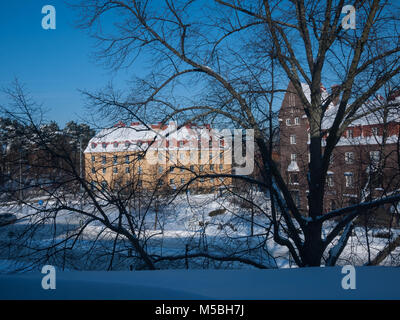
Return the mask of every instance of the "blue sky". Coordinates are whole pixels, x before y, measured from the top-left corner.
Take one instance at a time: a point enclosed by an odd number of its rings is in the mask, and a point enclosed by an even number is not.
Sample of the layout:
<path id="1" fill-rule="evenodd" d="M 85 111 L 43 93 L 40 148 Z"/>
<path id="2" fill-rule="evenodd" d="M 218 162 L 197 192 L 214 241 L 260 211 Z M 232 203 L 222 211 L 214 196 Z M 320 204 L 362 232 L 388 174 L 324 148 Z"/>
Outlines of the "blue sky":
<path id="1" fill-rule="evenodd" d="M 47 118 L 56 121 L 62 126 L 70 120 L 77 120 L 85 115 L 84 100 L 77 89 L 99 89 L 111 81 L 122 87 L 134 74 L 131 68 L 129 75 L 125 69 L 117 73 L 112 72 L 100 64 L 96 64 L 92 56 L 94 49 L 94 40 L 88 36 L 84 30 L 77 29 L 74 24 L 77 14 L 61 0 L 18 0 L 16 1 L 1 1 L 0 8 L 0 36 L 1 40 L 0 59 L 0 87 L 4 88 L 10 84 L 16 76 L 24 84 L 35 100 L 41 103 L 48 109 Z M 41 12 L 43 6 L 48 4 L 54 6 L 56 10 L 56 30 L 44 30 L 41 26 L 41 21 L 44 16 Z M 0 101 L 4 103 L 4 96 L 0 96 Z M 140 68 L 136 68 L 136 72 L 140 72 Z"/>

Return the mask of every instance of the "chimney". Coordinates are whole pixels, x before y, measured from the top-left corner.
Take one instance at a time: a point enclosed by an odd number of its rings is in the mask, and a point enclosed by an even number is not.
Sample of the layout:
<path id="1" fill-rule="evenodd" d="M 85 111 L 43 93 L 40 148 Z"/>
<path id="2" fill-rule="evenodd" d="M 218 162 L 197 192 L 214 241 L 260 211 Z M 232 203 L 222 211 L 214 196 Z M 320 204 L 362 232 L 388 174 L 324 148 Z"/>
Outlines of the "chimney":
<path id="1" fill-rule="evenodd" d="M 339 104 L 340 100 L 340 86 L 338 85 L 332 85 L 331 88 L 331 94 L 333 95 L 333 99 L 332 101 L 333 105 L 335 105 Z"/>

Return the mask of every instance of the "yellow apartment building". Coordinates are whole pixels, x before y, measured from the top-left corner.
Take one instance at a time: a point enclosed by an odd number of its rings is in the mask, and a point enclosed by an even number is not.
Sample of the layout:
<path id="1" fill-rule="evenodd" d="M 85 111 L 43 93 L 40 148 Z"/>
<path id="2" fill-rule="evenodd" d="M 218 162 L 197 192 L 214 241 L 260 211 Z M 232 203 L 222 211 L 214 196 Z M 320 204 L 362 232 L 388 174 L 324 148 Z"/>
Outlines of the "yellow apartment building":
<path id="1" fill-rule="evenodd" d="M 84 152 L 85 158 L 85 172 L 87 181 L 95 188 L 106 188 L 110 190 L 132 189 L 153 190 L 157 188 L 162 190 L 175 189 L 210 192 L 225 188 L 231 185 L 232 181 L 231 177 L 215 177 L 211 175 L 232 174 L 232 146 L 228 139 L 208 126 L 187 125 L 178 128 L 176 122 L 172 121 L 165 125 L 158 124 L 146 125 L 138 123 L 125 124 L 119 123 L 112 128 L 103 129 L 90 140 Z"/>

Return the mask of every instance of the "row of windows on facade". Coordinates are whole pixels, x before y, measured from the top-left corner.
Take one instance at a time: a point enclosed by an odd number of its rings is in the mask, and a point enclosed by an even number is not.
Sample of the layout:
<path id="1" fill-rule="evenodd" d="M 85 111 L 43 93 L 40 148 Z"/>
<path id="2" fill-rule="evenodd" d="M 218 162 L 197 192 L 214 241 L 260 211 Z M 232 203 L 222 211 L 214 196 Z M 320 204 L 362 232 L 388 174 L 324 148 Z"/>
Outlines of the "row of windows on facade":
<path id="1" fill-rule="evenodd" d="M 170 185 L 176 185 L 175 180 L 176 179 L 172 178 L 168 180 Z M 107 181 L 103 181 L 102 180 L 101 185 L 105 189 L 108 185 Z M 138 180 L 136 185 L 140 187 L 143 186 L 143 182 L 142 180 Z M 201 177 L 197 180 L 202 183 L 205 182 L 205 178 L 203 177 Z M 163 186 L 164 185 L 164 181 L 163 180 L 159 180 L 158 183 L 159 186 Z M 185 178 L 181 178 L 180 181 L 180 182 L 182 185 L 186 183 L 186 182 Z M 215 179 L 213 178 L 208 178 L 209 182 L 213 184 L 215 181 Z M 98 182 L 94 181 L 91 183 L 92 187 L 96 187 Z M 218 181 L 222 183 L 224 182 L 224 178 L 219 176 Z"/>
<path id="2" fill-rule="evenodd" d="M 294 120 L 294 125 L 300 125 L 300 119 L 299 117 L 295 117 Z M 291 120 L 292 119 L 286 119 L 286 126 L 290 126 L 292 125 Z"/>
<path id="3" fill-rule="evenodd" d="M 124 158 L 124 162 L 127 164 L 131 163 L 130 162 L 130 157 L 131 156 L 127 155 Z M 118 164 L 118 157 L 117 155 L 113 155 L 113 164 Z M 102 164 L 106 164 L 107 162 L 107 157 L 105 156 L 101 156 L 101 160 Z M 174 156 L 171 152 L 171 154 L 165 156 L 166 160 L 167 158 L 173 161 L 174 157 Z M 159 152 L 158 157 L 159 161 L 165 159 L 163 158 L 164 156 L 160 153 Z M 179 158 L 180 160 L 184 160 L 185 158 L 184 154 L 180 153 Z M 138 155 L 135 159 L 141 160 L 143 159 L 143 155 Z M 94 162 L 96 161 L 96 156 L 92 155 L 91 157 L 91 161 Z M 190 160 L 194 160 L 194 154 L 190 152 Z M 223 152 L 219 153 L 219 159 L 223 159 Z M 211 152 L 209 155 L 209 159 L 211 160 L 213 159 L 213 155 Z M 199 153 L 199 159 L 202 159 L 202 153 Z"/>
<path id="4" fill-rule="evenodd" d="M 349 129 L 345 131 L 347 132 L 346 133 L 345 137 L 350 139 L 354 137 L 353 133 L 353 129 Z M 373 127 L 372 130 L 372 135 L 374 136 L 378 136 L 379 132 L 379 130 L 377 127 Z M 290 144 L 296 144 L 296 135 L 290 135 Z M 308 142 L 310 142 L 310 133 L 308 133 Z M 286 119 L 289 120 L 291 119 Z"/>
<path id="5" fill-rule="evenodd" d="M 138 142 L 134 144 L 139 147 L 146 146 L 152 143 L 139 141 Z M 177 146 L 180 147 L 184 147 L 185 141 L 181 140 L 177 142 Z M 224 145 L 224 139 L 220 137 L 219 142 L 219 147 L 223 147 Z M 128 141 L 124 142 L 124 147 L 128 148 L 130 147 L 132 143 Z M 113 142 L 112 144 L 114 148 L 118 148 L 118 146 L 122 143 L 118 142 Z M 91 143 L 91 148 L 94 149 L 97 147 L 97 143 Z M 209 141 L 209 148 L 213 148 L 212 144 L 213 140 L 211 138 Z M 197 140 L 198 148 L 201 148 L 201 140 L 199 139 Z M 106 148 L 107 147 L 107 143 L 103 142 L 102 144 L 101 142 L 102 148 Z M 170 147 L 170 142 L 168 139 L 166 142 L 166 147 Z"/>
<path id="6" fill-rule="evenodd" d="M 369 156 L 370 154 L 370 161 L 373 163 L 377 163 L 379 162 L 381 157 L 380 155 L 380 151 L 370 151 Z M 345 152 L 344 156 L 346 165 L 347 164 L 353 164 L 354 162 L 355 157 L 354 156 L 354 152 Z M 296 162 L 297 160 L 297 154 L 291 154 L 291 161 Z M 334 163 L 333 157 L 331 157 L 330 161 L 330 165 Z M 310 163 L 310 153 L 308 153 L 308 160 Z"/>
<path id="7" fill-rule="evenodd" d="M 137 174 L 142 174 L 144 169 L 140 166 L 138 166 Z M 164 172 L 164 168 L 160 165 L 158 168 L 158 173 L 162 174 Z M 215 165 L 210 163 L 209 168 L 212 171 L 216 170 L 215 169 Z M 118 173 L 118 167 L 112 167 L 113 173 Z M 129 173 L 131 172 L 130 167 L 125 167 L 125 173 Z M 204 165 L 200 165 L 199 167 L 199 171 L 202 172 L 204 171 Z M 189 168 L 190 171 L 194 171 L 195 169 L 194 165 L 190 165 Z M 175 167 L 171 166 L 170 165 L 169 172 L 174 172 Z M 218 167 L 221 172 L 223 169 L 223 164 L 220 164 Z M 103 174 L 105 174 L 107 170 L 104 166 L 102 169 Z M 94 174 L 96 173 L 96 169 L 92 168 L 91 172 Z M 186 172 L 184 168 L 179 168 L 181 173 L 182 172 Z"/>
<path id="8" fill-rule="evenodd" d="M 353 188 L 354 186 L 354 182 L 353 173 L 351 172 L 346 172 L 345 174 L 344 172 L 345 182 L 345 186 L 348 188 Z M 289 176 L 289 183 L 292 184 L 299 184 L 299 177 L 298 173 L 291 173 Z M 327 182 L 327 186 L 332 187 L 334 186 L 334 174 L 332 173 L 328 173 L 326 181 Z"/>

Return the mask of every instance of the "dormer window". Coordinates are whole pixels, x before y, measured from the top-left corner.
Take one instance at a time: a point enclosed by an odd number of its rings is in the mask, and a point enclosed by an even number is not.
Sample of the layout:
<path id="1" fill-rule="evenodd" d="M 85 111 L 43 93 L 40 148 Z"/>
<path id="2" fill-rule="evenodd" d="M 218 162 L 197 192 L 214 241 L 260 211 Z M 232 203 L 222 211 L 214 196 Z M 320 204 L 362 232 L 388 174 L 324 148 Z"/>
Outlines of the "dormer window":
<path id="1" fill-rule="evenodd" d="M 102 147 L 105 148 L 107 147 L 107 144 L 106 143 L 102 143 Z"/>
<path id="2" fill-rule="evenodd" d="M 378 127 L 373 127 L 372 129 L 372 133 L 374 136 L 378 136 Z"/>
<path id="3" fill-rule="evenodd" d="M 92 143 L 91 146 L 92 149 L 96 148 L 97 144 L 96 143 Z"/>
<path id="4" fill-rule="evenodd" d="M 130 142 L 128 141 L 125 142 L 125 147 L 128 148 L 130 146 Z"/>
<path id="5" fill-rule="evenodd" d="M 183 147 L 184 145 L 184 141 L 179 141 L 179 147 Z"/>
<path id="6" fill-rule="evenodd" d="M 114 142 L 113 145 L 114 148 L 117 148 L 118 146 L 118 142 Z"/>

